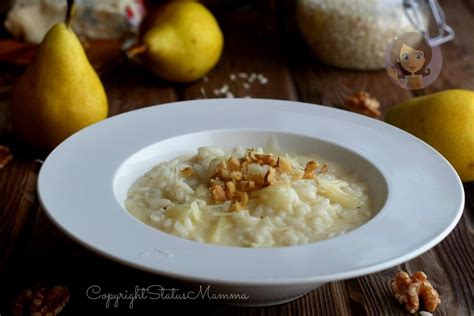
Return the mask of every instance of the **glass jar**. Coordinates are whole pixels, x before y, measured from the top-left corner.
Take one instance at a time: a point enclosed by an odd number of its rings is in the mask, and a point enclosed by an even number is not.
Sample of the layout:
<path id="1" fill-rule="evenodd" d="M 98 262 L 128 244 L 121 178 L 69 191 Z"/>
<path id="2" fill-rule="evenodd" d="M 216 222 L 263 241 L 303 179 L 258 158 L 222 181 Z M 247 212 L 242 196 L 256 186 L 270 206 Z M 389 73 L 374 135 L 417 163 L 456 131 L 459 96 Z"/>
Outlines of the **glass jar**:
<path id="1" fill-rule="evenodd" d="M 428 10 L 440 9 L 436 1 L 436 8 L 432 9 L 427 3 L 424 8 L 415 0 L 298 0 L 296 13 L 299 27 L 305 39 L 317 57 L 325 63 L 344 68 L 366 70 L 384 69 L 384 56 L 389 43 L 397 36 L 404 33 L 418 31 L 424 33 L 423 29 L 428 30 L 430 18 Z M 416 6 L 416 14 L 411 13 Z M 441 16 L 444 22 L 444 17 L 441 10 Z"/>

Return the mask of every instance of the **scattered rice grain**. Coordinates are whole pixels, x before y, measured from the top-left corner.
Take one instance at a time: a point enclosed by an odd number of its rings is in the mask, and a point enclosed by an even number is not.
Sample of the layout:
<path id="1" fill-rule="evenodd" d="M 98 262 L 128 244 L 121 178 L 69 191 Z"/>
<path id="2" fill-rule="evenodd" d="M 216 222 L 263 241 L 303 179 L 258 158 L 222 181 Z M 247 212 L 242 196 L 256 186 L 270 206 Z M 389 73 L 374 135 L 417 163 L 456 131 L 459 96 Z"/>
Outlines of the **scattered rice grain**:
<path id="1" fill-rule="evenodd" d="M 251 74 L 248 79 L 248 80 L 250 83 L 254 82 L 257 77 L 257 74 L 255 73 L 251 73 Z"/>
<path id="2" fill-rule="evenodd" d="M 207 98 L 207 94 L 204 88 L 202 87 L 201 86 L 200 91 L 202 96 Z"/>
<path id="3" fill-rule="evenodd" d="M 229 90 L 229 86 L 226 84 L 225 84 L 220 88 L 219 92 L 220 90 L 220 93 L 224 94 L 228 92 Z"/>

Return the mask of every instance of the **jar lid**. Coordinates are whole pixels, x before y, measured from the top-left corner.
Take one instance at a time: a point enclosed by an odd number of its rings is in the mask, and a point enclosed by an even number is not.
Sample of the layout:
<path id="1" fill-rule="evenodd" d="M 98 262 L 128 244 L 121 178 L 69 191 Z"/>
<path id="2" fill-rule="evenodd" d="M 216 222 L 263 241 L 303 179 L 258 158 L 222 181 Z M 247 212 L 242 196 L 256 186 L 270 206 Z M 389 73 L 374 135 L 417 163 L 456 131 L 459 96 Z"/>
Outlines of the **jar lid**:
<path id="1" fill-rule="evenodd" d="M 437 0 L 403 0 L 404 10 L 408 18 L 413 25 L 426 39 L 430 46 L 434 47 L 451 40 L 454 38 L 454 30 L 446 24 L 445 15 Z M 437 28 L 437 34 L 431 36 L 428 28 L 428 24 L 423 23 L 423 13 L 425 10 L 435 21 Z"/>

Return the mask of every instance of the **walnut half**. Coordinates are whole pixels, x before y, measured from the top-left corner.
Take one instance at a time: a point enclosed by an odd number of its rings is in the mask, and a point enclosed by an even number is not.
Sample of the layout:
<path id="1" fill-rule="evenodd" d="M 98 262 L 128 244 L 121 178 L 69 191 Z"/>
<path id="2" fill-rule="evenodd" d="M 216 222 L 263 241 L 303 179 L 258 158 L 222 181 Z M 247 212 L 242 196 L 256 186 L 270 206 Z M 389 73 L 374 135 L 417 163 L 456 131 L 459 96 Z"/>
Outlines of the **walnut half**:
<path id="1" fill-rule="evenodd" d="M 319 163 L 313 160 L 308 162 L 307 163 L 304 170 L 303 180 L 304 179 L 314 179 L 314 171 L 319 167 Z"/>
<path id="2" fill-rule="evenodd" d="M 400 304 L 404 304 L 407 311 L 413 314 L 417 312 L 420 306 L 420 296 L 423 300 L 425 309 L 430 312 L 434 312 L 441 302 L 439 295 L 428 280 L 426 274 L 420 271 L 414 273 L 411 278 L 405 271 L 400 271 L 394 278 L 391 283 L 392 292 Z"/>
<path id="3" fill-rule="evenodd" d="M 67 288 L 63 286 L 55 286 L 51 288 L 44 288 L 44 287 L 33 289 L 26 289 L 22 294 L 18 296 L 13 306 L 12 315 L 17 316 L 27 315 L 42 316 L 55 316 L 61 312 L 70 298 L 70 294 Z"/>
<path id="4" fill-rule="evenodd" d="M 381 116 L 380 107 L 380 103 L 377 99 L 373 97 L 368 93 L 364 91 L 359 91 L 353 95 L 345 98 L 344 101 L 344 106 L 347 110 L 368 116 L 374 118 L 378 118 Z"/>
<path id="5" fill-rule="evenodd" d="M 186 178 L 190 178 L 194 176 L 195 175 L 195 171 L 191 167 L 187 167 L 183 169 L 180 172 L 182 176 Z"/>

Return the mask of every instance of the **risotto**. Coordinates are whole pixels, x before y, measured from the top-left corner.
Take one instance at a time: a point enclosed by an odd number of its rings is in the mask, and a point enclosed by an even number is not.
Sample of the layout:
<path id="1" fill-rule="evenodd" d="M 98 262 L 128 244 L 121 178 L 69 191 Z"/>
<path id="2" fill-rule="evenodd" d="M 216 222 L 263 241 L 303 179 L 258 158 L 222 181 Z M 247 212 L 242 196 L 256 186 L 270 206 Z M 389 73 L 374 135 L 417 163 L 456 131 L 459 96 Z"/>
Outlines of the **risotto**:
<path id="1" fill-rule="evenodd" d="M 206 243 L 247 247 L 275 247 L 305 244 L 333 237 L 351 230 L 367 222 L 373 216 L 370 206 L 367 185 L 355 176 L 347 173 L 334 163 L 325 163 L 317 157 L 310 157 L 265 151 L 261 148 L 252 149 L 236 148 L 229 152 L 217 148 L 201 147 L 194 156 L 179 157 L 159 164 L 136 181 L 129 190 L 125 206 L 130 213 L 143 222 L 167 233 L 184 238 Z"/>

